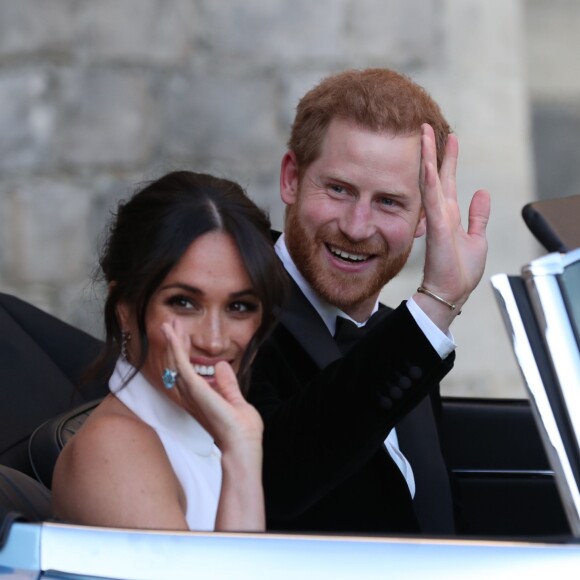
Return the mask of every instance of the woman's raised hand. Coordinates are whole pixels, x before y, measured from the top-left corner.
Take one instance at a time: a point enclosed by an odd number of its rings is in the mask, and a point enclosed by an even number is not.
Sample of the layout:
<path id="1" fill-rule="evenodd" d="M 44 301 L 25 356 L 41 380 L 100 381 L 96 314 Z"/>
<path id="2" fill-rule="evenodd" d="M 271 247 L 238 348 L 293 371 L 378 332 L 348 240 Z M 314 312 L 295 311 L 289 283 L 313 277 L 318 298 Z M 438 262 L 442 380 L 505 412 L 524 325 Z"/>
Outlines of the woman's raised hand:
<path id="1" fill-rule="evenodd" d="M 214 529 L 221 531 L 263 531 L 265 527 L 265 513 L 262 483 L 262 444 L 263 422 L 255 408 L 246 401 L 240 390 L 236 376 L 230 365 L 222 360 L 215 365 L 215 386 L 211 385 L 195 371 L 189 359 L 189 336 L 181 330 L 177 320 L 161 325 L 167 340 L 167 357 L 168 367 L 177 370 L 177 378 L 174 387 L 178 403 L 192 415 L 211 435 L 222 453 L 222 485 Z"/>
<path id="2" fill-rule="evenodd" d="M 215 365 L 215 386 L 211 386 L 206 380 L 195 371 L 189 359 L 189 336 L 181 330 L 177 320 L 162 324 L 162 329 L 167 339 L 167 356 L 168 368 L 175 368 L 178 372 L 175 389 L 179 404 L 185 409 L 211 434 L 219 448 L 224 452 L 233 446 L 238 447 L 244 444 L 257 445 L 261 446 L 263 423 L 259 414 L 254 407 L 247 402 L 241 392 L 235 373 L 229 364 L 222 360 Z"/>

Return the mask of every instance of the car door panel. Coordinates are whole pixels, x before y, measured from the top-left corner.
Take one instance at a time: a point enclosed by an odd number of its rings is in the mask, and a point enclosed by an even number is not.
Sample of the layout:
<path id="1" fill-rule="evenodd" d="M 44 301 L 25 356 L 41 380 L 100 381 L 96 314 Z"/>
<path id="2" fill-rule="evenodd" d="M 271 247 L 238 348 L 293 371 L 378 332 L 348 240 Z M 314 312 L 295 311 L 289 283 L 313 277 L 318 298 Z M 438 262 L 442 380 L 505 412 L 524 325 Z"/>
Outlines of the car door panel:
<path id="1" fill-rule="evenodd" d="M 442 447 L 452 474 L 460 509 L 459 530 L 461 534 L 480 536 L 544 536 L 571 534 L 551 470 L 528 402 L 524 400 L 454 398 L 444 398 L 442 414 Z"/>

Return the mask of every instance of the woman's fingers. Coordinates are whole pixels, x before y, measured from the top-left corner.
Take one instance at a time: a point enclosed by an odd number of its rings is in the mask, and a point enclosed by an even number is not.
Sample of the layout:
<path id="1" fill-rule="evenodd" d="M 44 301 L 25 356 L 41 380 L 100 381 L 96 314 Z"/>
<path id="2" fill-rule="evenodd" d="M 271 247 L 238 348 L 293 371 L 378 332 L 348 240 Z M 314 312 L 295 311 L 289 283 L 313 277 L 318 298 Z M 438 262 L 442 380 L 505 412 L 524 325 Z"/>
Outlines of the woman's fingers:
<path id="1" fill-rule="evenodd" d="M 182 340 L 178 334 L 178 330 L 175 326 L 175 322 L 169 322 L 163 323 L 161 329 L 167 339 L 166 360 L 168 369 L 179 370 L 177 367 L 183 366 L 182 361 L 184 354 L 183 353 L 184 350 Z"/>
<path id="2" fill-rule="evenodd" d="M 174 387 L 177 379 L 177 364 L 175 350 L 169 340 L 167 340 L 165 359 L 166 364 L 162 372 L 162 382 L 166 389 L 170 389 Z M 167 339 L 167 335 L 164 330 L 165 335 Z"/>
<path id="3" fill-rule="evenodd" d="M 168 341 L 169 350 L 173 353 L 176 363 L 176 368 L 179 374 L 177 389 L 182 404 L 204 427 L 218 441 L 223 441 L 227 434 L 232 433 L 244 424 L 244 414 L 249 406 L 241 393 L 235 373 L 227 362 L 221 361 L 216 364 L 216 383 L 214 389 L 204 378 L 197 374 L 189 361 L 189 351 L 185 349 L 177 324 L 163 323 L 162 329 Z"/>
<path id="4" fill-rule="evenodd" d="M 188 351 L 186 350 L 185 339 L 176 322 L 172 321 L 171 323 L 164 323 L 161 328 L 167 340 L 167 360 L 169 365 L 174 365 L 167 368 L 177 371 L 177 379 L 175 385 L 176 394 L 179 398 L 183 406 L 188 409 L 191 414 L 197 417 L 197 406 L 200 394 L 195 392 L 203 387 L 205 382 L 195 371 L 189 362 Z"/>
<path id="5" fill-rule="evenodd" d="M 227 401 L 233 405 L 238 405 L 241 403 L 245 403 L 245 399 L 242 394 L 239 386 L 237 378 L 231 366 L 226 361 L 221 361 L 216 364 L 215 371 L 216 383 L 217 381 L 216 389 L 219 394 Z"/>

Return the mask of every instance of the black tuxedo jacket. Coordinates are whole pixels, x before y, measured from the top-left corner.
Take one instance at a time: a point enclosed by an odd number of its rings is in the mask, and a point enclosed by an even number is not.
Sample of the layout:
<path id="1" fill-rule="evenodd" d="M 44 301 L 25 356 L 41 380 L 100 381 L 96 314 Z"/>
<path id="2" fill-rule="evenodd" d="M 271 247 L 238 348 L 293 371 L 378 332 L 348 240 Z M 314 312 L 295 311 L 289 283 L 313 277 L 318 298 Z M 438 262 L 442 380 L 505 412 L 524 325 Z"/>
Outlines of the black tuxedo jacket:
<path id="1" fill-rule="evenodd" d="M 453 533 L 453 521 L 449 483 L 442 458 L 429 392 L 438 389 L 438 382 L 452 367 L 454 354 L 442 361 L 418 327 L 404 304 L 391 312 L 378 323 L 342 358 L 337 346 L 317 312 L 294 283 L 291 299 L 274 331 L 261 348 L 255 361 L 249 398 L 264 418 L 264 480 L 268 529 L 280 531 L 390 533 Z M 384 440 L 395 425 L 401 449 L 412 465 L 417 486 L 414 502 L 403 476 L 384 447 Z"/>
<path id="2" fill-rule="evenodd" d="M 82 402 L 102 397 L 108 390 L 106 381 L 93 381 L 84 385 L 82 389 L 76 389 L 88 364 L 93 361 L 103 348 L 103 342 L 72 326 L 13 296 L 0 292 L 0 462 L 27 473 L 32 473 L 28 458 L 27 443 L 31 432 L 43 422 Z"/>

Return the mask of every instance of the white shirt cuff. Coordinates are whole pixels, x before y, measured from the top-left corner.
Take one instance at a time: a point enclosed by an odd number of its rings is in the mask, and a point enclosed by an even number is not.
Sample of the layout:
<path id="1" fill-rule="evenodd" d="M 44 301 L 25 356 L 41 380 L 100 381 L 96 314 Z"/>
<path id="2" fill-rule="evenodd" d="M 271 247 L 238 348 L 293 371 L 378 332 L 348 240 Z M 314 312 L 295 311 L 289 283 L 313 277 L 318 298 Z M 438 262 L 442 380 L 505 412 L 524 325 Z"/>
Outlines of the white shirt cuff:
<path id="1" fill-rule="evenodd" d="M 414 300 L 413 298 L 409 298 L 406 304 L 410 312 L 417 324 L 433 347 L 442 359 L 446 358 L 449 354 L 455 350 L 457 346 L 450 331 L 444 334 L 423 311 Z"/>

